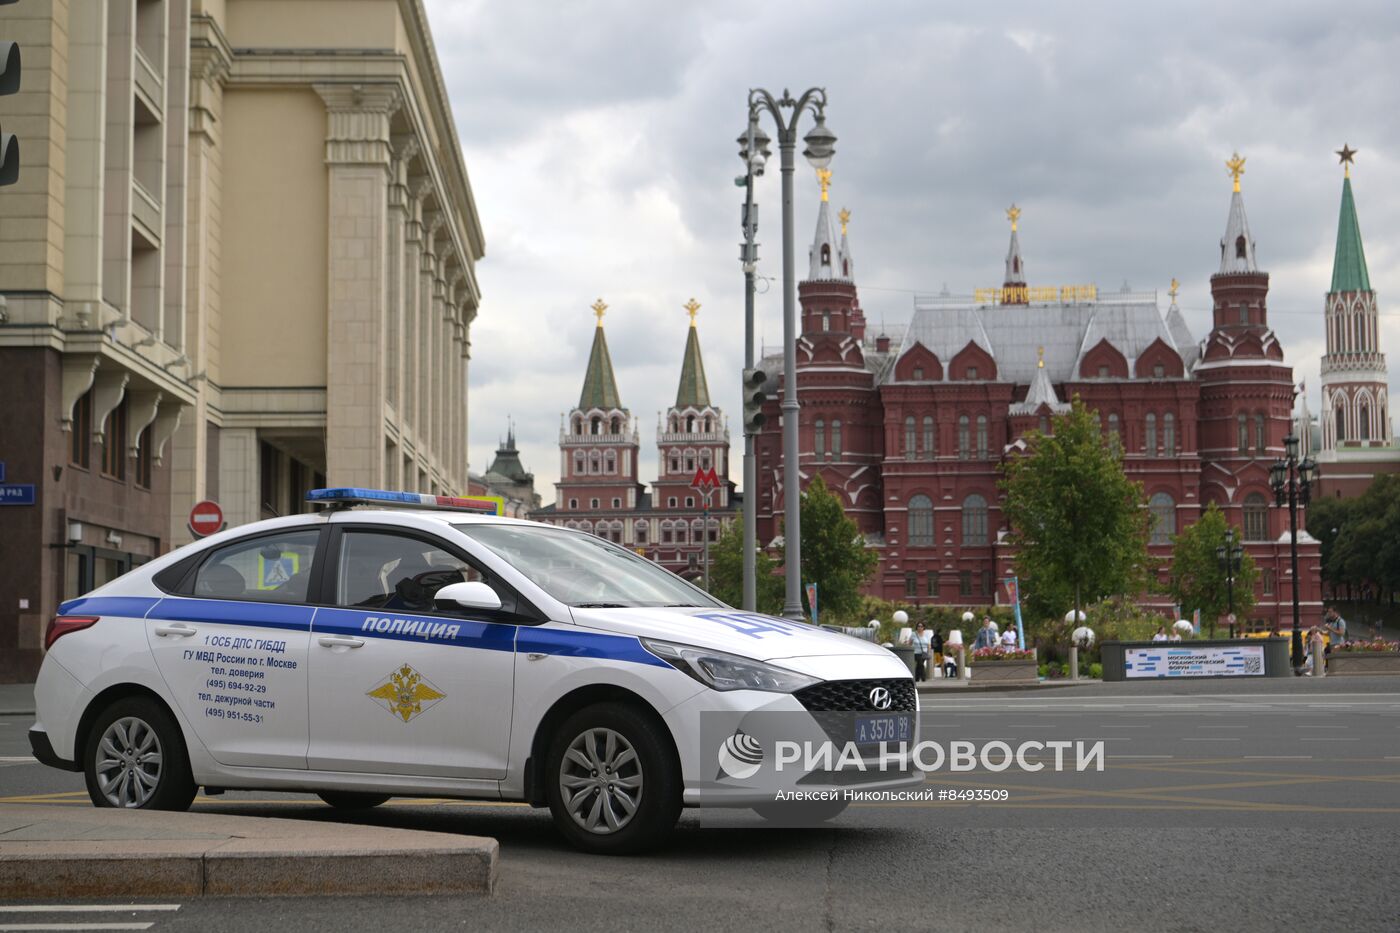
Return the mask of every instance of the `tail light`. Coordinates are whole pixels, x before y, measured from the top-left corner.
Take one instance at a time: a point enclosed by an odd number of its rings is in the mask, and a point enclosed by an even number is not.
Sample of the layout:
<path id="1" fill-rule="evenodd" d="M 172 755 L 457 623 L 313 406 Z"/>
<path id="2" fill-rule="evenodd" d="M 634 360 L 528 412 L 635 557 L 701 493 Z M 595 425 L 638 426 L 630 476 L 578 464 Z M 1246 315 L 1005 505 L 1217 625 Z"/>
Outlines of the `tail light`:
<path id="1" fill-rule="evenodd" d="M 100 617 L 94 616 L 56 616 L 49 624 L 46 630 L 44 644 L 47 652 L 57 640 L 64 635 L 88 628 L 98 622 Z"/>

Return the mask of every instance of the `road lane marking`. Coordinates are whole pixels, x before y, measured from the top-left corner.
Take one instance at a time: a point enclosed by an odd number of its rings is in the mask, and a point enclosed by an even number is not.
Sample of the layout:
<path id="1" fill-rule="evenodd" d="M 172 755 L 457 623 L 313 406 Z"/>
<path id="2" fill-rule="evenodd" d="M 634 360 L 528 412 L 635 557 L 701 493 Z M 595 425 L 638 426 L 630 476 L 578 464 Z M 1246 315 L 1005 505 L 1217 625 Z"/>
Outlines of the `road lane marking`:
<path id="1" fill-rule="evenodd" d="M 0 763 L 37 763 L 37 758 L 30 756 L 0 756 Z"/>
<path id="2" fill-rule="evenodd" d="M 34 923 L 0 924 L 0 931 L 141 931 L 149 929 L 153 926 L 153 922 L 115 923 L 73 923 L 56 922 L 52 923 Z"/>
<path id="3" fill-rule="evenodd" d="M 1246 760 L 1310 760 L 1314 757 L 1310 755 L 1284 756 L 1261 756 L 1247 755 L 1242 757 Z"/>
<path id="4" fill-rule="evenodd" d="M 0 913 L 26 913 L 104 912 L 173 911 L 180 909 L 181 904 L 136 904 L 102 905 L 83 904 L 79 905 L 30 905 L 16 906 L 10 905 L 0 906 Z"/>

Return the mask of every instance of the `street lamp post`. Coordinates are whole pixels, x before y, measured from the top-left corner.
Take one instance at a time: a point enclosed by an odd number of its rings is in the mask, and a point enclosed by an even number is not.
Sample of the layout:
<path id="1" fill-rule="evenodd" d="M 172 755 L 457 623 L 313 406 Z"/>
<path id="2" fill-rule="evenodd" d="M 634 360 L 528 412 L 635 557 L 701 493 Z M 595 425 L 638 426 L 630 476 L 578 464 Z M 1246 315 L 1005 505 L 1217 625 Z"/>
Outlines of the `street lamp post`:
<path id="1" fill-rule="evenodd" d="M 814 168 L 826 168 L 834 154 L 836 137 L 825 125 L 826 91 L 820 88 L 810 88 L 795 100 L 785 88 L 780 99 L 763 89 L 751 89 L 748 98 L 748 118 L 750 126 L 756 125 L 765 111 L 773 117 L 778 131 L 782 194 L 784 350 L 784 383 L 782 400 L 783 448 L 785 585 L 784 617 L 796 620 L 802 619 L 801 590 L 800 485 L 798 435 L 799 405 L 796 388 L 796 341 L 798 336 L 793 225 L 793 188 L 794 156 L 798 124 L 803 112 L 810 109 L 815 116 L 815 126 L 803 137 L 806 147 L 803 154 Z M 744 546 L 751 549 L 755 544 L 749 539 Z M 745 499 L 753 494 L 746 489 Z"/>
<path id="2" fill-rule="evenodd" d="M 1303 663 L 1303 649 L 1300 622 L 1300 610 L 1297 536 L 1298 526 L 1297 517 L 1299 504 L 1306 506 L 1310 500 L 1310 489 L 1315 476 L 1316 465 L 1309 457 L 1299 460 L 1299 439 L 1291 433 L 1284 439 L 1286 457 L 1275 462 L 1270 469 L 1269 482 L 1275 493 L 1276 507 L 1288 506 L 1290 527 L 1290 551 L 1292 582 L 1292 611 L 1291 656 L 1295 672 L 1301 670 Z"/>
<path id="3" fill-rule="evenodd" d="M 1235 638 L 1235 629 L 1233 599 L 1233 585 L 1235 576 L 1241 568 L 1243 548 L 1235 543 L 1234 527 L 1230 526 L 1225 531 L 1224 544 L 1216 549 L 1218 565 L 1226 573 L 1227 591 L 1227 613 L 1230 620 L 1229 638 Z"/>
<path id="4" fill-rule="evenodd" d="M 742 591 L 741 608 L 747 611 L 756 611 L 756 541 L 757 477 L 755 453 L 755 436 L 761 425 L 761 411 L 751 419 L 748 412 L 750 387 L 748 383 L 754 368 L 754 303 L 757 244 L 758 211 L 753 199 L 754 179 L 762 174 L 769 154 L 769 138 L 752 113 L 745 130 L 738 138 L 739 154 L 745 165 L 745 173 L 736 179 L 736 184 L 745 187 L 745 200 L 741 216 L 741 225 L 744 235 L 740 257 L 745 279 L 744 384 L 744 430 L 742 524 Z"/>

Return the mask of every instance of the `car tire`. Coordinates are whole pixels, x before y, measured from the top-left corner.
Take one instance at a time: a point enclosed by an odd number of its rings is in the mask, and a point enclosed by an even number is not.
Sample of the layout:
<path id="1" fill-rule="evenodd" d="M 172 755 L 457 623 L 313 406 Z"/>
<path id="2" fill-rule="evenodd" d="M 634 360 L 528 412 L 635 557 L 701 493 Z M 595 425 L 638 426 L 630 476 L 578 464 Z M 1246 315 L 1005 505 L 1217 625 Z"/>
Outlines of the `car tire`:
<path id="1" fill-rule="evenodd" d="M 753 810 L 767 822 L 787 828 L 811 827 L 835 818 L 845 811 L 850 802 L 838 799 L 836 800 L 800 801 L 789 802 L 775 801 L 754 806 Z"/>
<path id="2" fill-rule="evenodd" d="M 344 810 L 362 810 L 374 808 L 391 799 L 391 795 L 385 795 L 361 792 L 321 791 L 316 794 L 321 800 L 335 809 Z"/>
<path id="3" fill-rule="evenodd" d="M 682 781 L 670 735 L 662 724 L 634 706 L 608 702 L 587 707 L 569 716 L 553 737 L 546 760 L 545 787 L 547 800 L 557 829 L 574 847 L 595 854 L 631 854 L 656 846 L 673 830 L 682 806 Z"/>
<path id="4" fill-rule="evenodd" d="M 89 731 L 83 752 L 84 775 L 88 793 L 95 806 L 183 811 L 188 809 L 197 791 L 182 734 L 174 719 L 162 704 L 148 697 L 127 697 L 114 702 L 99 714 Z"/>

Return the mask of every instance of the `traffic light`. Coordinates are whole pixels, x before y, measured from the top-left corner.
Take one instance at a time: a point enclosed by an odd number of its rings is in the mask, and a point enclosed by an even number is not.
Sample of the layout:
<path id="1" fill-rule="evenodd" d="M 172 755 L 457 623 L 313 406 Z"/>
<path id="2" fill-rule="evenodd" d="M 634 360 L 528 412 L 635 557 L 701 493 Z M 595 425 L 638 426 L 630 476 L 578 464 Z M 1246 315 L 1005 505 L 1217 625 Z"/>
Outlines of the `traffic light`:
<path id="1" fill-rule="evenodd" d="M 762 412 L 762 407 L 767 398 L 763 388 L 768 378 L 762 369 L 744 369 L 742 390 L 743 428 L 745 434 L 759 434 L 764 424 L 765 418 Z"/>
<path id="2" fill-rule="evenodd" d="M 21 58 L 19 44 L 12 42 L 0 42 L 0 95 L 11 95 L 17 93 L 20 87 L 20 70 Z M 19 168 L 19 145 L 15 137 L 0 130 L 0 186 L 12 185 L 18 180 Z M 12 3 L 16 0 L 0 0 L 0 4 Z"/>

